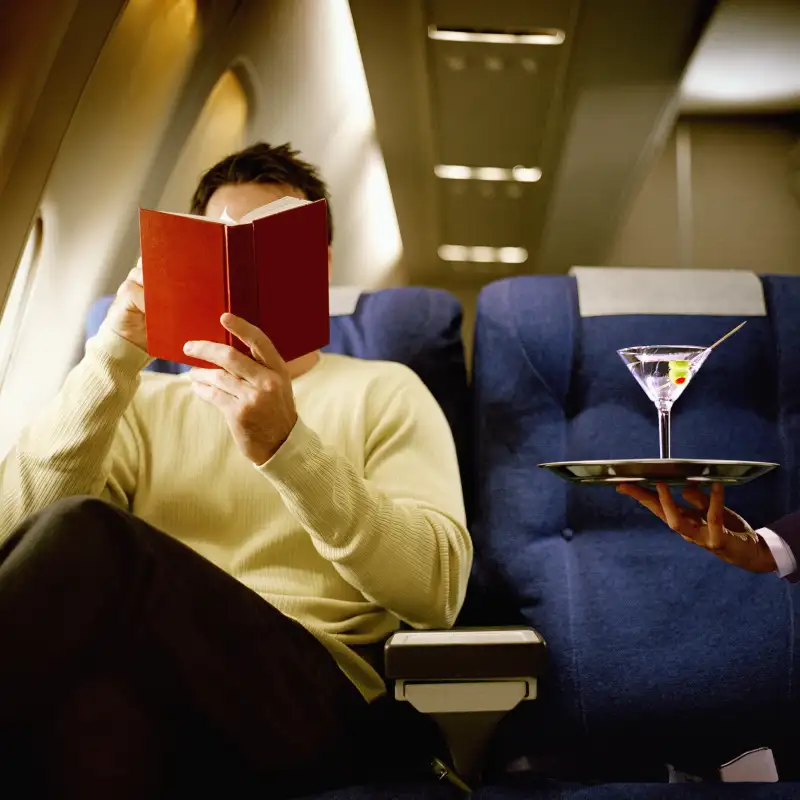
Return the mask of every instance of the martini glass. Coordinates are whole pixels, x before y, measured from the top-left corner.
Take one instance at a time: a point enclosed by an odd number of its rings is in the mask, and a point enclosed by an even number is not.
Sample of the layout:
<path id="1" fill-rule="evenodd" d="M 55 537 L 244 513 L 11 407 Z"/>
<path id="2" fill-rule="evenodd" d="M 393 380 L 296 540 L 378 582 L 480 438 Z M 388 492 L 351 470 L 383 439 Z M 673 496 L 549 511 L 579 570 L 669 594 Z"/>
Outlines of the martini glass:
<path id="1" fill-rule="evenodd" d="M 653 402 L 658 412 L 659 430 L 660 458 L 665 459 L 671 458 L 671 441 L 670 430 L 672 406 L 686 389 L 709 355 L 713 347 L 683 346 L 644 346 L 627 348 L 617 351 L 638 383 Z"/>

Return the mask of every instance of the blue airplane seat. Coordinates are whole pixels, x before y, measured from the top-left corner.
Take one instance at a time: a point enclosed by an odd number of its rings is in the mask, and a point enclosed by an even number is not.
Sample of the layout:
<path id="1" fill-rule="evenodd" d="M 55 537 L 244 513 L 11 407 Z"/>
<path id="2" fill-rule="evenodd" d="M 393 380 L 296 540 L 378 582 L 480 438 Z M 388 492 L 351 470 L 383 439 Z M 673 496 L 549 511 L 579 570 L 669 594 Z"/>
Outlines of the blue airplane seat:
<path id="1" fill-rule="evenodd" d="M 670 785 L 665 783 L 637 783 L 590 785 L 550 781 L 543 781 L 533 786 L 480 786 L 468 796 L 448 783 L 436 785 L 417 784 L 412 787 L 397 785 L 361 786 L 347 787 L 303 798 L 297 800 L 464 800 L 468 797 L 472 800 L 793 800 L 797 797 L 796 786 L 779 783 L 687 783 Z"/>
<path id="2" fill-rule="evenodd" d="M 627 346 L 666 343 L 711 344 L 745 317 L 747 326 L 713 352 L 673 411 L 673 457 L 777 461 L 782 468 L 751 484 L 730 489 L 726 500 L 757 528 L 800 506 L 800 277 L 772 277 L 756 280 L 767 314 L 616 313 L 581 315 L 578 279 L 566 275 L 504 279 L 483 289 L 478 302 L 473 370 L 476 508 L 471 528 L 479 570 L 491 575 L 506 602 L 493 624 L 527 624 L 546 639 L 550 663 L 535 703 L 524 703 L 508 716 L 495 742 L 500 765 L 525 757 L 531 763 L 597 762 L 624 782 L 627 765 L 672 763 L 685 771 L 717 766 L 751 748 L 767 745 L 775 751 L 781 779 L 800 779 L 797 744 L 800 716 L 798 697 L 798 588 L 774 576 L 747 574 L 681 539 L 641 507 L 607 487 L 575 486 L 536 466 L 542 461 L 658 457 L 656 410 L 614 351 Z M 630 794 L 585 794 L 580 797 L 658 797 L 637 788 Z M 800 782 L 782 796 L 800 796 Z"/>
<path id="3" fill-rule="evenodd" d="M 472 800 L 791 800 L 797 796 L 796 789 L 781 783 L 686 783 L 669 785 L 656 783 L 634 783 L 587 786 L 559 783 L 549 783 L 535 787 L 483 787 L 471 795 Z M 335 800 L 362 800 L 358 795 L 336 794 Z M 329 799 L 334 800 L 334 796 L 330 794 Z"/>

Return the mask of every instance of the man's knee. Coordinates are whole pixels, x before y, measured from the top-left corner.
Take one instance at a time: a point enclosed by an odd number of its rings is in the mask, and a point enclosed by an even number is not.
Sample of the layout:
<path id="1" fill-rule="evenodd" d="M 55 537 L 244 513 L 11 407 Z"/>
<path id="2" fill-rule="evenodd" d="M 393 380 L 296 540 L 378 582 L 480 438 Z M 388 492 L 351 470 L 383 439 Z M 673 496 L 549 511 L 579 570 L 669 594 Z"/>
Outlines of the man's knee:
<path id="1" fill-rule="evenodd" d="M 81 560 L 88 567 L 93 562 L 110 562 L 124 557 L 121 550 L 128 550 L 136 537 L 129 535 L 132 527 L 128 522 L 131 518 L 123 511 L 97 498 L 86 496 L 76 496 L 59 500 L 30 517 L 22 526 L 13 549 L 29 555 L 35 552 L 40 556 L 50 557 L 65 566 L 74 558 Z"/>
<path id="2" fill-rule="evenodd" d="M 96 519 L 100 516 L 106 516 L 110 512 L 116 514 L 116 509 L 110 504 L 96 497 L 84 495 L 63 498 L 51 504 L 35 515 L 40 518 L 53 519 L 65 518 L 72 521 Z"/>
<path id="3" fill-rule="evenodd" d="M 56 501 L 30 517 L 23 526 L 26 530 L 26 537 L 54 539 L 58 540 L 63 536 L 71 537 L 73 543 L 78 539 L 95 538 L 106 534 L 109 530 L 119 526 L 122 512 L 106 502 L 92 496 L 73 496 Z"/>

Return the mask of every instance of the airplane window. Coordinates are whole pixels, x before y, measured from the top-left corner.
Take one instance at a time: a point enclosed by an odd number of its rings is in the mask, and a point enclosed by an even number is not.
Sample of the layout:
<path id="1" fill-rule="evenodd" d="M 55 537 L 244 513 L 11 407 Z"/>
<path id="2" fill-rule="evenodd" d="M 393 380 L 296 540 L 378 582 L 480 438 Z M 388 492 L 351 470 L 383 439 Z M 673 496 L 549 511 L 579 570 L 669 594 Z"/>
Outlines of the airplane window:
<path id="1" fill-rule="evenodd" d="M 38 217 L 30 231 L 5 305 L 0 314 L 0 386 L 2 386 L 4 378 L 10 364 L 19 329 L 33 282 L 38 257 L 41 250 L 42 233 L 43 227 L 41 217 Z"/>
<path id="2" fill-rule="evenodd" d="M 172 211 L 187 211 L 199 174 L 229 154 L 244 147 L 249 109 L 247 97 L 240 81 L 232 70 L 227 70 L 219 79 L 209 95 L 191 132 L 164 190 L 159 205 L 161 209 Z"/>
<path id="3" fill-rule="evenodd" d="M 30 274 L 22 264 L 0 335 L 0 455 L 15 439 L 18 431 L 55 395 L 83 342 L 83 322 L 86 311 L 97 295 L 119 248 L 134 199 L 139 196 L 200 45 L 202 27 L 196 0 L 131 0 L 126 3 L 95 60 L 65 129 L 61 120 L 52 132 L 47 124 L 66 112 L 54 95 L 35 110 L 44 122 L 30 137 L 29 155 L 34 156 L 49 149 L 46 141 L 64 131 L 41 193 L 41 206 L 45 211 L 46 240 L 36 268 L 36 287 L 28 300 Z M 21 176 L 18 188 L 2 187 L 9 203 L 16 192 L 33 192 L 28 176 Z M 31 362 L 39 367 L 34 381 L 27 367 Z M 24 232 L 12 230 L 15 242 L 22 243 Z M 110 278 L 118 285 L 121 275 Z"/>

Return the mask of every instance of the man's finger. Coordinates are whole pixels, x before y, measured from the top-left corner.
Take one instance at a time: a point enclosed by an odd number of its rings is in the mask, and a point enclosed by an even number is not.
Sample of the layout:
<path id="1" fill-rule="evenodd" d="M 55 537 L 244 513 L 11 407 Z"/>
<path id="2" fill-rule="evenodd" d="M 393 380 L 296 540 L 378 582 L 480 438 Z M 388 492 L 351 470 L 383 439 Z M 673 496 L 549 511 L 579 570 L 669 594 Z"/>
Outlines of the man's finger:
<path id="1" fill-rule="evenodd" d="M 227 345 L 206 341 L 189 341 L 184 346 L 184 352 L 193 357 L 216 365 L 232 375 L 255 385 L 264 376 L 262 372 L 265 368 L 247 356 Z"/>
<path id="2" fill-rule="evenodd" d="M 642 487 L 632 484 L 621 484 L 617 486 L 617 491 L 636 500 L 660 519 L 666 523 L 666 518 L 662 509 L 660 501 L 657 494 Z"/>
<path id="3" fill-rule="evenodd" d="M 702 512 L 706 512 L 710 504 L 710 497 L 700 489 L 694 486 L 687 486 L 683 491 L 682 495 L 686 502 Z"/>
<path id="4" fill-rule="evenodd" d="M 724 529 L 724 487 L 720 484 L 713 484 L 711 490 L 711 498 L 706 517 L 709 536 L 707 547 L 714 552 L 719 552 L 724 549 L 727 535 Z"/>
<path id="5" fill-rule="evenodd" d="M 218 407 L 222 412 L 226 413 L 230 411 L 235 407 L 236 399 L 226 392 L 214 386 L 194 381 L 191 385 L 194 392 L 203 400 Z"/>
<path id="6" fill-rule="evenodd" d="M 681 532 L 682 528 L 682 518 L 681 513 L 674 500 L 670 491 L 669 487 L 660 482 L 657 486 L 658 495 L 665 517 L 667 523 L 671 529 L 677 532 Z"/>
<path id="7" fill-rule="evenodd" d="M 189 377 L 194 383 L 203 384 L 210 387 L 214 387 L 237 399 L 241 396 L 244 385 L 242 381 L 224 370 L 219 369 L 192 368 L 189 372 Z"/>
<path id="8" fill-rule="evenodd" d="M 143 312 L 145 311 L 145 300 L 144 289 L 142 285 L 133 281 L 130 286 L 131 290 L 130 295 L 134 303 L 139 310 Z"/>
<path id="9" fill-rule="evenodd" d="M 129 280 L 135 281 L 136 283 L 143 284 L 143 274 L 142 261 L 141 256 L 137 261 L 136 266 L 132 269 L 130 271 L 127 277 L 128 281 Z"/>
<path id="10" fill-rule="evenodd" d="M 117 302 L 122 304 L 129 308 L 135 308 L 143 312 L 145 311 L 145 304 L 144 289 L 141 283 L 129 277 L 119 287 L 116 294 L 117 298 L 121 298 Z"/>
<path id="11" fill-rule="evenodd" d="M 245 344 L 249 347 L 255 358 L 270 369 L 280 374 L 286 373 L 286 364 L 271 341 L 263 331 L 240 317 L 226 313 L 221 316 L 221 324 Z"/>

